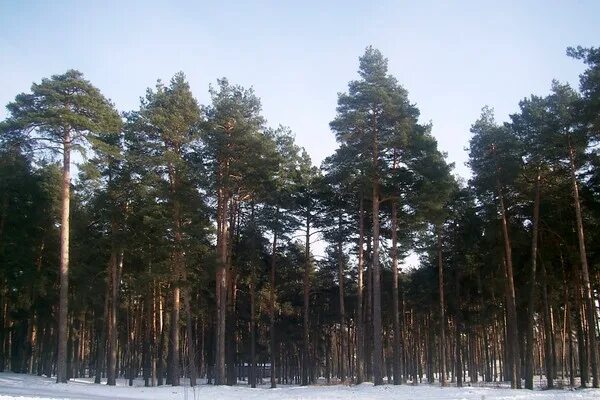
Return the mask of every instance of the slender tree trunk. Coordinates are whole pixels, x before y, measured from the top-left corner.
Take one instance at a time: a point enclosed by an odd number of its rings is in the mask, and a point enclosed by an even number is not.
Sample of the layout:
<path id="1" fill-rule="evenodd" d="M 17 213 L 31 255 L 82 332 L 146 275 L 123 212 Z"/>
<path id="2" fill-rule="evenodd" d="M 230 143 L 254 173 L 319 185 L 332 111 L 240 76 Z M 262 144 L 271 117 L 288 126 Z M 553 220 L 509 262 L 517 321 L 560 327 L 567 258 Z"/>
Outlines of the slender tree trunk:
<path id="1" fill-rule="evenodd" d="M 152 327 L 154 319 L 153 310 L 153 295 L 152 286 L 146 288 L 147 292 L 144 296 L 144 304 L 143 311 L 145 315 L 142 322 L 143 326 L 143 347 L 142 354 L 143 370 L 144 386 L 155 386 L 152 377 L 152 360 L 153 338 Z"/>
<path id="2" fill-rule="evenodd" d="M 339 370 L 340 380 L 344 383 L 346 376 L 345 372 L 346 362 L 345 358 L 346 352 L 346 343 L 344 330 L 345 324 L 345 315 L 344 292 L 344 261 L 342 239 L 342 218 L 340 214 L 338 218 L 338 242 L 337 246 L 338 258 L 338 267 L 339 289 L 339 308 L 340 328 L 339 332 L 340 340 L 340 363 Z"/>
<path id="3" fill-rule="evenodd" d="M 393 371 L 393 381 L 394 385 L 400 385 L 402 380 L 400 369 L 400 362 L 402 349 L 400 339 L 401 335 L 400 331 L 399 300 L 399 284 L 398 261 L 397 234 L 397 225 L 398 221 L 397 214 L 397 202 L 395 199 L 392 203 L 392 224 L 391 228 L 392 232 L 392 246 L 391 250 L 392 254 L 392 276 L 393 280 L 392 284 L 393 298 Z"/>
<path id="4" fill-rule="evenodd" d="M 507 281 L 507 293 L 508 339 L 510 349 L 511 383 L 511 388 L 521 388 L 520 367 L 519 342 L 517 322 L 516 307 L 515 291 L 513 274 L 512 251 L 508 228 L 506 212 L 500 179 L 500 169 L 494 147 L 493 149 L 496 160 L 496 182 L 500 212 L 505 258 L 505 265 Z"/>
<path id="5" fill-rule="evenodd" d="M 250 306 L 251 310 L 250 333 L 250 355 L 251 357 L 249 378 L 251 387 L 256 389 L 256 324 L 255 285 L 255 268 L 253 264 L 250 279 Z"/>
<path id="6" fill-rule="evenodd" d="M 444 295 L 444 281 L 443 264 L 442 253 L 441 230 L 441 225 L 436 226 L 437 245 L 438 277 L 439 295 L 440 317 L 440 375 L 439 380 L 441 386 L 446 386 L 446 357 L 445 344 L 446 340 L 445 333 L 446 329 Z M 460 339 L 458 332 L 457 334 L 457 340 Z M 457 358 L 460 358 L 458 351 L 457 353 Z"/>
<path id="7" fill-rule="evenodd" d="M 382 340 L 383 335 L 381 314 L 381 269 L 379 261 L 379 250 L 380 228 L 379 211 L 380 205 L 378 163 L 378 140 L 375 119 L 373 115 L 373 124 L 374 128 L 373 137 L 373 177 L 372 181 L 373 235 L 372 267 L 373 271 L 373 364 L 374 384 L 379 385 L 383 384 L 382 364 L 382 355 L 383 351 Z"/>
<path id="8" fill-rule="evenodd" d="M 305 265 L 303 283 L 303 352 L 302 363 L 302 385 L 308 385 L 309 381 L 308 369 L 310 364 L 310 347 L 309 324 L 310 289 L 310 278 L 312 267 L 310 249 L 310 206 L 307 206 L 306 223 L 305 250 Z"/>
<path id="9" fill-rule="evenodd" d="M 111 283 L 110 268 L 107 268 L 108 271 L 106 284 L 105 297 L 102 322 L 99 328 L 98 341 L 96 353 L 95 379 L 94 383 L 99 384 L 101 383 L 102 375 L 105 365 L 107 333 L 108 321 L 110 317 L 109 314 L 109 299 L 111 292 Z"/>
<path id="10" fill-rule="evenodd" d="M 535 186 L 535 195 L 533 211 L 533 225 L 532 230 L 531 253 L 530 278 L 529 287 L 529 297 L 527 315 L 526 351 L 525 370 L 525 387 L 528 389 L 533 389 L 533 385 L 534 365 L 533 361 L 534 355 L 534 325 L 535 303 L 535 287 L 538 241 L 539 212 L 541 195 L 541 177 L 540 170 L 538 167 Z"/>
<path id="11" fill-rule="evenodd" d="M 183 295 L 184 307 L 186 314 L 186 333 L 188 340 L 188 356 L 189 370 L 190 386 L 196 386 L 197 382 L 196 349 L 195 342 L 193 334 L 193 320 L 190 303 L 191 301 L 189 288 L 185 287 Z"/>
<path id="12" fill-rule="evenodd" d="M 579 251 L 582 273 L 584 294 L 585 298 L 588 323 L 588 336 L 590 353 L 589 356 L 591 362 L 592 372 L 592 384 L 594 388 L 598 388 L 600 384 L 599 380 L 598 359 L 598 349 L 596 335 L 596 307 L 594 303 L 592 289 L 590 281 L 588 264 L 585 243 L 584 231 L 577 179 L 573 148 L 569 136 L 569 153 L 571 178 L 576 219 Z"/>
<path id="13" fill-rule="evenodd" d="M 180 305 L 180 288 L 177 283 L 173 288 L 170 334 L 169 346 L 170 350 L 169 371 L 172 386 L 179 386 L 180 384 L 179 350 L 179 327 Z"/>
<path id="14" fill-rule="evenodd" d="M 551 321 L 551 312 L 548 299 L 547 278 L 545 266 L 542 259 L 541 263 L 542 291 L 542 296 L 544 308 L 544 320 L 545 342 L 545 355 L 544 357 L 545 361 L 547 385 L 549 389 L 554 388 L 553 349 L 553 337 Z"/>
<path id="15" fill-rule="evenodd" d="M 455 334 L 455 372 L 457 387 L 462 387 L 464 379 L 463 369 L 462 348 L 461 338 L 463 322 L 463 315 L 461 307 L 460 296 L 461 287 L 460 286 L 462 276 L 462 272 L 461 268 L 457 266 L 455 273 L 455 285 L 456 289 L 454 294 L 456 298 L 457 306 L 456 305 Z"/>
<path id="16" fill-rule="evenodd" d="M 217 259 L 218 264 L 216 274 L 216 299 L 217 313 L 216 346 L 216 361 L 215 384 L 220 385 L 225 384 L 225 343 L 226 329 L 227 275 L 228 232 L 227 225 L 228 221 L 227 212 L 229 197 L 224 187 L 219 187 L 218 192 L 217 219 Z M 225 174 L 221 172 L 221 180 L 224 179 Z"/>
<path id="17" fill-rule="evenodd" d="M 71 137 L 71 133 L 68 129 L 64 134 L 63 145 L 63 168 L 61 200 L 62 204 L 61 215 L 60 242 L 60 268 L 59 273 L 60 279 L 59 302 L 58 335 L 57 370 L 57 383 L 66 383 L 68 379 L 67 374 L 67 353 L 68 331 L 68 298 L 69 276 L 69 232 L 70 224 L 69 220 L 70 216 L 70 175 Z"/>
<path id="18" fill-rule="evenodd" d="M 360 191 L 359 210 L 359 232 L 358 255 L 357 278 L 357 300 L 356 323 L 357 358 L 356 363 L 356 383 L 359 384 L 363 382 L 364 378 L 364 331 L 363 308 L 363 281 L 364 259 L 364 194 L 362 190 Z"/>
<path id="19" fill-rule="evenodd" d="M 237 202 L 235 198 L 230 198 L 229 207 L 229 236 L 227 246 L 227 272 L 226 317 L 226 335 L 225 339 L 226 343 L 225 353 L 226 361 L 226 385 L 237 385 L 236 365 L 236 322 L 235 310 L 236 302 L 236 296 L 237 274 L 232 264 L 233 244 L 237 237 Z"/>
<path id="20" fill-rule="evenodd" d="M 271 362 L 271 375 L 270 380 L 271 384 L 271 388 L 276 388 L 276 369 L 277 365 L 276 361 L 277 357 L 276 346 L 275 317 L 275 283 L 276 261 L 277 241 L 278 235 L 277 228 L 275 228 L 273 234 L 274 234 L 273 241 L 271 263 L 271 269 L 270 282 L 271 286 L 270 291 L 270 340 Z M 278 219 L 279 209 L 277 207 L 275 225 L 278 225 Z"/>
<path id="21" fill-rule="evenodd" d="M 159 331 L 160 338 L 159 339 L 159 343 L 157 351 L 157 386 L 163 385 L 164 378 L 165 372 L 165 364 L 164 359 L 166 351 L 166 319 L 164 307 L 164 302 L 161 291 L 160 284 L 157 289 L 158 293 L 157 299 L 158 303 L 157 323 L 157 327 Z"/>
<path id="22" fill-rule="evenodd" d="M 110 289 L 110 302 L 108 324 L 107 328 L 108 336 L 108 349 L 107 372 L 107 384 L 112 386 L 116 385 L 116 378 L 117 372 L 116 368 L 117 360 L 117 321 L 118 299 L 118 291 L 119 281 L 117 259 L 117 252 L 116 245 L 113 244 L 109 265 L 110 275 L 109 273 Z"/>

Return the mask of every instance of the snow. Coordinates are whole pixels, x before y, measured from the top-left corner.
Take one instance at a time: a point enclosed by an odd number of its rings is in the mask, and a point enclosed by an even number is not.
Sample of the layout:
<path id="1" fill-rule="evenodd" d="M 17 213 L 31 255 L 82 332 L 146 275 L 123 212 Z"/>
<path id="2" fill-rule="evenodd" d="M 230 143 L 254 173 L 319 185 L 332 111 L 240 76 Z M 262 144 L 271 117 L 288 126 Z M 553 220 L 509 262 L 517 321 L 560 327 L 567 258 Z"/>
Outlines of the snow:
<path id="1" fill-rule="evenodd" d="M 536 400 L 577 399 L 600 399 L 600 389 L 570 390 L 566 389 L 546 390 L 512 390 L 505 387 L 466 387 L 462 388 L 450 387 L 443 388 L 433 385 L 401 386 L 385 385 L 376 387 L 368 383 L 355 386 L 338 385 L 301 387 L 297 386 L 282 386 L 276 389 L 260 388 L 252 389 L 242 384 L 234 387 L 223 386 L 201 385 L 194 388 L 187 386 L 174 387 L 168 386 L 143 388 L 141 381 L 136 381 L 134 387 L 128 387 L 126 380 L 119 380 L 116 387 L 94 384 L 92 379 L 76 379 L 67 384 L 56 384 L 53 379 L 29 375 L 9 373 L 0 373 L 0 400 L 22 400 L 35 399 L 40 400 L 71 399 L 94 400 L 123 399 L 184 400 L 234 400 L 238 399 L 259 400 L 327 400 L 407 400 L 411 399 L 426 400 L 504 400 L 513 399 L 517 400 L 532 399 Z"/>

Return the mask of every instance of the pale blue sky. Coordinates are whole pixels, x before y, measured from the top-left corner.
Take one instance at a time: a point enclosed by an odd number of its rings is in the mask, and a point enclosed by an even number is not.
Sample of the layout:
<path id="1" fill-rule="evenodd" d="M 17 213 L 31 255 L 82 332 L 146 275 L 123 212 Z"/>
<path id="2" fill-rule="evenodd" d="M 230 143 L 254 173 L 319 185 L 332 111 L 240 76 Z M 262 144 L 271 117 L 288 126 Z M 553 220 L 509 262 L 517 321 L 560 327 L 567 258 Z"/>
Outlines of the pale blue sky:
<path id="1" fill-rule="evenodd" d="M 582 63 L 564 56 L 567 45 L 600 46 L 600 1 L 308 1 L 180 2 L 128 1 L 37 1 L 0 0 L 0 120 L 7 116 L 4 107 L 19 92 L 28 90 L 33 81 L 74 68 L 81 70 L 122 112 L 136 108 L 146 88 L 160 78 L 167 80 L 178 71 L 185 71 L 198 101 L 208 102 L 208 85 L 223 75 L 235 83 L 254 87 L 263 104 L 264 114 L 270 125 L 288 124 L 317 164 L 337 146 L 328 126 L 335 114 L 337 92 L 346 90 L 348 81 L 356 78 L 358 58 L 370 43 L 380 49 L 389 60 L 390 71 L 409 91 L 411 100 L 421 109 L 422 122 L 432 120 L 440 146 L 457 165 L 457 172 L 467 175 L 465 147 L 469 138 L 469 128 L 485 103 L 494 106 L 500 121 L 516 110 L 518 101 L 532 93 L 545 94 L 553 77 L 577 85 L 577 76 L 583 69 Z"/>

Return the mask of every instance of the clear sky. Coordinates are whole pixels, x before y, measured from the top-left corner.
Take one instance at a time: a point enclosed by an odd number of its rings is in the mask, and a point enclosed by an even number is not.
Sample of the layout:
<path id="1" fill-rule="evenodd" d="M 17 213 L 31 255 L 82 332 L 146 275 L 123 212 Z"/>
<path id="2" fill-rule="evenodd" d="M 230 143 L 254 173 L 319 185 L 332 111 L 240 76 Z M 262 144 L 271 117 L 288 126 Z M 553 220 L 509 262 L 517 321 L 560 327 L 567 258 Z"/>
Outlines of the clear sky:
<path id="1" fill-rule="evenodd" d="M 434 134 L 461 176 L 467 176 L 465 147 L 470 136 L 469 128 L 485 103 L 495 108 L 500 121 L 517 109 L 518 100 L 533 93 L 546 94 L 553 78 L 575 85 L 584 65 L 565 56 L 566 46 L 600 46 L 600 1 L 327 1 L 164 1 L 46 1 L 0 0 L 0 105 L 6 105 L 18 92 L 27 91 L 33 81 L 74 68 L 81 70 L 122 112 L 136 108 L 146 88 L 160 78 L 166 81 L 177 71 L 184 71 L 200 104 L 208 102 L 208 85 L 224 75 L 232 82 L 254 87 L 263 104 L 263 113 L 270 125 L 286 124 L 295 132 L 298 143 L 305 147 L 317 164 L 337 146 L 328 125 L 335 113 L 337 93 L 346 90 L 348 81 L 357 77 L 358 58 L 369 44 L 380 49 L 389 60 L 390 71 L 409 92 L 411 100 L 420 107 L 422 122 L 432 121 Z M 7 116 L 2 106 L 0 120 Z"/>

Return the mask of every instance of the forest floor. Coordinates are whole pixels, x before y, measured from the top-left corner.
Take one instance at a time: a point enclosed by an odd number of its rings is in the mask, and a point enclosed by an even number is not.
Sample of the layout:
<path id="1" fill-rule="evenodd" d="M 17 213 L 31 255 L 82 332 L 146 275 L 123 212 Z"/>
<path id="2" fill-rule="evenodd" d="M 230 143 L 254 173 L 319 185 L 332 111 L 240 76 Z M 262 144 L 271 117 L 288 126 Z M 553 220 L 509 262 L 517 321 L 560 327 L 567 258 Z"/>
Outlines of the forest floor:
<path id="1" fill-rule="evenodd" d="M 71 399 L 94 400 L 123 399 L 184 400 L 234 400 L 238 399 L 261 400 L 323 400 L 327 399 L 338 400 L 448 400 L 452 399 L 469 400 L 484 400 L 533 399 L 537 400 L 564 399 L 600 399 L 600 389 L 591 389 L 571 390 L 567 389 L 545 390 L 512 390 L 502 386 L 486 387 L 481 386 L 460 388 L 452 387 L 441 388 L 436 385 L 403 385 L 399 386 L 387 385 L 375 387 L 368 383 L 355 386 L 338 385 L 301 387 L 297 386 L 282 386 L 276 389 L 269 389 L 265 386 L 257 389 L 252 389 L 244 385 L 232 387 L 224 386 L 200 385 L 193 389 L 187 386 L 173 387 L 169 386 L 155 387 L 143 387 L 143 381 L 136 381 L 134 387 L 128 387 L 126 380 L 119 380 L 117 386 L 113 387 L 93 384 L 93 379 L 75 379 L 66 384 L 56 384 L 53 379 L 22 374 L 0 373 L 0 400 L 17 399 L 22 400 Z"/>

